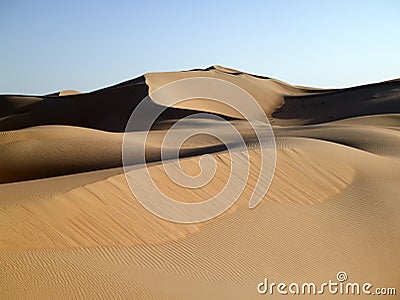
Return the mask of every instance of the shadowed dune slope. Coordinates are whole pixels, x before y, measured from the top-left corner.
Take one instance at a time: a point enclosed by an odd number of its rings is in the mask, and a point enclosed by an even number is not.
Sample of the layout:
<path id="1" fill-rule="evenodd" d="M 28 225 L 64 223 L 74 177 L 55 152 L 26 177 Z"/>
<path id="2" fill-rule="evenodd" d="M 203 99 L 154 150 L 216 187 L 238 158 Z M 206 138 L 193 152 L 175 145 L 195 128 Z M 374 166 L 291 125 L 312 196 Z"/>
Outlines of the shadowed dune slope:
<path id="1" fill-rule="evenodd" d="M 43 125 L 64 125 L 84 127 L 109 131 L 123 131 L 133 109 L 147 94 L 148 87 L 144 84 L 143 77 L 139 77 L 138 79 L 133 81 L 89 93 L 59 96 L 53 95 L 37 97 L 40 101 L 33 102 L 29 102 L 30 97 L 18 96 L 17 98 L 20 102 L 25 101 L 21 104 L 12 106 L 13 109 L 9 109 L 7 115 L 2 114 L 0 121 L 0 130 L 11 130 Z M 5 95 L 0 98 L 0 103 L 7 103 L 14 102 L 14 96 L 9 96 Z"/>
<path id="2" fill-rule="evenodd" d="M 149 73 L 144 76 L 93 92 L 76 94 L 62 93 L 45 96 L 27 96 L 5 95 L 0 96 L 0 130 L 10 130 L 42 125 L 67 125 L 122 132 L 131 113 L 138 103 L 147 95 L 163 85 L 182 79 L 200 77 L 214 78 L 224 80 L 234 84 L 251 94 L 271 119 L 272 124 L 281 125 L 312 124 L 326 122 L 360 116 L 387 113 L 399 113 L 398 100 L 400 96 L 400 80 L 395 80 L 358 87 L 342 89 L 317 89 L 294 86 L 277 80 L 250 74 L 218 66 L 214 66 L 203 70 L 194 70 L 182 72 Z M 191 100 L 173 106 L 182 110 L 169 109 L 164 119 L 179 118 L 197 111 L 204 111 L 235 118 L 241 117 L 230 108 L 206 99 Z M 162 106 L 162 102 L 155 103 Z"/>
<path id="3" fill-rule="evenodd" d="M 400 80 L 394 80 L 385 82 L 334 91 L 325 94 L 317 95 L 295 96 L 287 97 L 283 106 L 273 113 L 273 119 L 272 123 L 278 125 L 292 125 L 315 124 L 354 117 L 365 116 L 380 114 L 400 113 L 399 103 L 400 95 Z"/>

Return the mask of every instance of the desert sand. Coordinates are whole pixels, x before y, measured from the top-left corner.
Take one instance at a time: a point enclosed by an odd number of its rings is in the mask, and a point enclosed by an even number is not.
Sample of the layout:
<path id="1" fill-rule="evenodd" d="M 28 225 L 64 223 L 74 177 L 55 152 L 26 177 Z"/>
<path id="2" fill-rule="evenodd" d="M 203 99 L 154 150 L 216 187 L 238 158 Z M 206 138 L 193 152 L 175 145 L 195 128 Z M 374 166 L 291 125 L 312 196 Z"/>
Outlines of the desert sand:
<path id="1" fill-rule="evenodd" d="M 177 72 L 151 73 L 107 88 L 87 93 L 70 90 L 43 96 L 0 95 L 0 299 L 113 298 L 150 299 L 248 299 L 284 297 L 280 295 L 259 295 L 256 285 L 266 277 L 275 282 L 321 282 L 335 279 L 338 271 L 345 271 L 352 282 L 371 282 L 376 287 L 394 287 L 400 292 L 400 79 L 344 89 L 322 89 L 296 86 L 273 79 L 218 66 L 208 68 Z M 125 127 L 132 112 L 142 99 L 160 87 L 176 80 L 194 77 L 202 77 L 222 79 L 241 87 L 257 101 L 269 119 L 276 138 L 276 167 L 271 186 L 260 204 L 252 209 L 248 209 L 248 201 L 256 183 L 260 161 L 260 145 L 249 147 L 250 175 L 240 199 L 227 211 L 214 219 L 198 223 L 182 224 L 161 219 L 145 209 L 133 195 L 126 181 L 122 166 L 122 146 Z M 169 180 L 160 161 L 161 141 L 174 121 L 197 112 L 207 112 L 223 117 L 237 128 L 246 142 L 252 144 L 255 135 L 238 111 L 206 99 L 193 99 L 169 107 L 152 128 L 146 146 L 146 156 L 150 163 L 148 169 L 156 185 L 176 200 L 183 202 L 199 202 L 216 193 L 222 188 L 230 173 L 230 158 L 220 140 L 205 136 L 195 136 L 182 146 L 181 167 L 192 176 L 200 173 L 199 159 L 202 154 L 211 154 L 217 162 L 216 176 L 202 188 L 188 190 Z M 217 121 L 207 120 L 200 126 L 217 127 Z M 187 130 L 197 130 L 198 122 L 187 124 Z M 156 105 L 167 105 L 162 98 L 153 99 Z M 378 299 L 395 299 L 397 296 L 379 296 Z M 322 299 L 338 298 L 327 294 Z"/>

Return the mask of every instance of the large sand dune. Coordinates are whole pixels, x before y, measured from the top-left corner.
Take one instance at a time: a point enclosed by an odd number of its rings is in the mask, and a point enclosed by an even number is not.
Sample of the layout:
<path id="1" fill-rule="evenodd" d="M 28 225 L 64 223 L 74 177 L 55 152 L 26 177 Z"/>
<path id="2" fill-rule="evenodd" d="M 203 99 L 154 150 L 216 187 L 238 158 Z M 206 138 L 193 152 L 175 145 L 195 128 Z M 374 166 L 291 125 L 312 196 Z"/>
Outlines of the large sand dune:
<path id="1" fill-rule="evenodd" d="M 180 72 L 153 73 L 100 90 L 88 93 L 68 91 L 42 96 L 2 95 L 0 100 L 0 298 L 69 298 L 206 299 L 246 299 L 274 297 L 257 293 L 257 284 L 266 277 L 275 282 L 321 282 L 335 279 L 338 271 L 345 271 L 353 282 L 371 282 L 376 287 L 395 287 L 400 293 L 400 80 L 391 81 L 344 89 L 319 89 L 295 86 L 273 79 L 217 66 L 203 69 Z M 134 197 L 123 174 L 121 153 L 125 127 L 132 112 L 145 96 L 161 87 L 176 80 L 193 77 L 215 78 L 233 83 L 248 92 L 257 102 L 270 120 L 276 139 L 276 170 L 271 186 L 261 203 L 254 209 L 248 209 L 248 201 L 257 183 L 261 156 L 254 132 L 241 114 L 223 104 L 205 99 L 188 100 L 170 107 L 165 99 L 183 91 L 170 89 L 165 97 L 152 98 L 155 106 L 169 106 L 153 126 L 146 143 L 146 157 L 150 163 L 148 169 L 157 186 L 178 201 L 191 203 L 203 201 L 220 190 L 229 177 L 231 157 L 220 139 L 198 134 L 185 142 L 181 150 L 181 167 L 192 176 L 200 172 L 199 159 L 202 154 L 211 154 L 217 163 L 216 177 L 200 189 L 185 189 L 169 179 L 159 161 L 163 138 L 175 121 L 198 112 L 206 112 L 222 117 L 236 128 L 249 146 L 250 172 L 245 188 L 238 201 L 225 213 L 209 221 L 190 224 L 182 224 L 164 220 L 147 211 Z M 187 122 L 182 130 L 194 131 L 206 128 L 217 128 L 234 146 L 236 141 L 217 120 L 204 118 L 199 122 Z M 133 146 L 144 132 L 129 132 Z M 135 172 L 139 183 L 144 169 L 138 168 Z M 395 299 L 396 296 L 379 296 L 380 299 Z M 323 299 L 339 297 L 326 294 Z M 234 152 L 242 160 L 242 152 Z"/>

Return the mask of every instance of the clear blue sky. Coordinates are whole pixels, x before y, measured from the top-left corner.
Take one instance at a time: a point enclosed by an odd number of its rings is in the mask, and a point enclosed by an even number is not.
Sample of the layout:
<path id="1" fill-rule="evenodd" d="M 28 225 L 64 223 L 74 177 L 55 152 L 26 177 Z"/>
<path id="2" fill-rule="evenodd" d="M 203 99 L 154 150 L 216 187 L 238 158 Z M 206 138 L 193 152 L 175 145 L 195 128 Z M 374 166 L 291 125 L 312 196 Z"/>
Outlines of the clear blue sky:
<path id="1" fill-rule="evenodd" d="M 217 64 L 253 73 L 277 78 L 293 84 L 323 87 L 342 87 L 391 79 L 400 77 L 400 1 L 395 0 L 357 1 L 225 1 L 114 1 L 37 1 L 1 0 L 0 8 L 0 93 L 22 93 L 41 94 L 66 89 L 87 91 L 110 85 L 152 71 L 180 70 L 203 67 Z"/>

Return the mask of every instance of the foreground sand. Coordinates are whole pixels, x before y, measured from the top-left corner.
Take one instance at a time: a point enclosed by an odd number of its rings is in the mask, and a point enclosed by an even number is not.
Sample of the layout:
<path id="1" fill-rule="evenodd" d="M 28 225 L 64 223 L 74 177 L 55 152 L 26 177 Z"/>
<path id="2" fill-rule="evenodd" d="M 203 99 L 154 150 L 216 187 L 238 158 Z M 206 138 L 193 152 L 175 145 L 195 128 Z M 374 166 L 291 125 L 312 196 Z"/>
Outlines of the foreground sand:
<path id="1" fill-rule="evenodd" d="M 273 79 L 264 78 L 221 67 L 183 72 L 153 73 L 109 88 L 86 94 L 73 91 L 40 97 L 18 96 L 1 96 L 0 103 L 0 256 L 0 298 L 70 298 L 207 299 L 245 299 L 273 297 L 259 295 L 255 286 L 266 277 L 275 282 L 321 282 L 335 279 L 337 271 L 345 271 L 353 282 L 371 282 L 377 287 L 395 287 L 400 292 L 400 80 L 341 90 L 324 90 L 292 86 Z M 148 93 L 173 80 L 197 76 L 224 79 L 236 84 L 246 90 L 258 101 L 273 125 L 277 147 L 276 172 L 271 186 L 261 205 L 248 210 L 248 201 L 257 178 L 261 150 L 256 147 L 250 150 L 251 174 L 240 200 L 223 215 L 209 221 L 193 224 L 180 224 L 162 220 L 144 209 L 131 193 L 121 169 L 121 147 L 124 129 L 133 107 Z M 229 174 L 229 155 L 219 148 L 219 142 L 209 138 L 195 138 L 185 145 L 183 168 L 195 174 L 198 170 L 198 153 L 210 152 L 218 161 L 217 177 L 204 188 L 188 191 L 169 181 L 158 162 L 161 138 L 173 121 L 196 111 L 203 111 L 229 117 L 247 141 L 253 136 L 235 111 L 206 100 L 197 99 L 169 109 L 150 136 L 148 152 L 153 162 L 149 169 L 156 183 L 179 201 L 202 201 L 210 194 L 216 194 Z M 324 294 L 323 299 L 338 298 Z M 162 100 L 155 99 L 156 104 L 163 105 Z"/>

